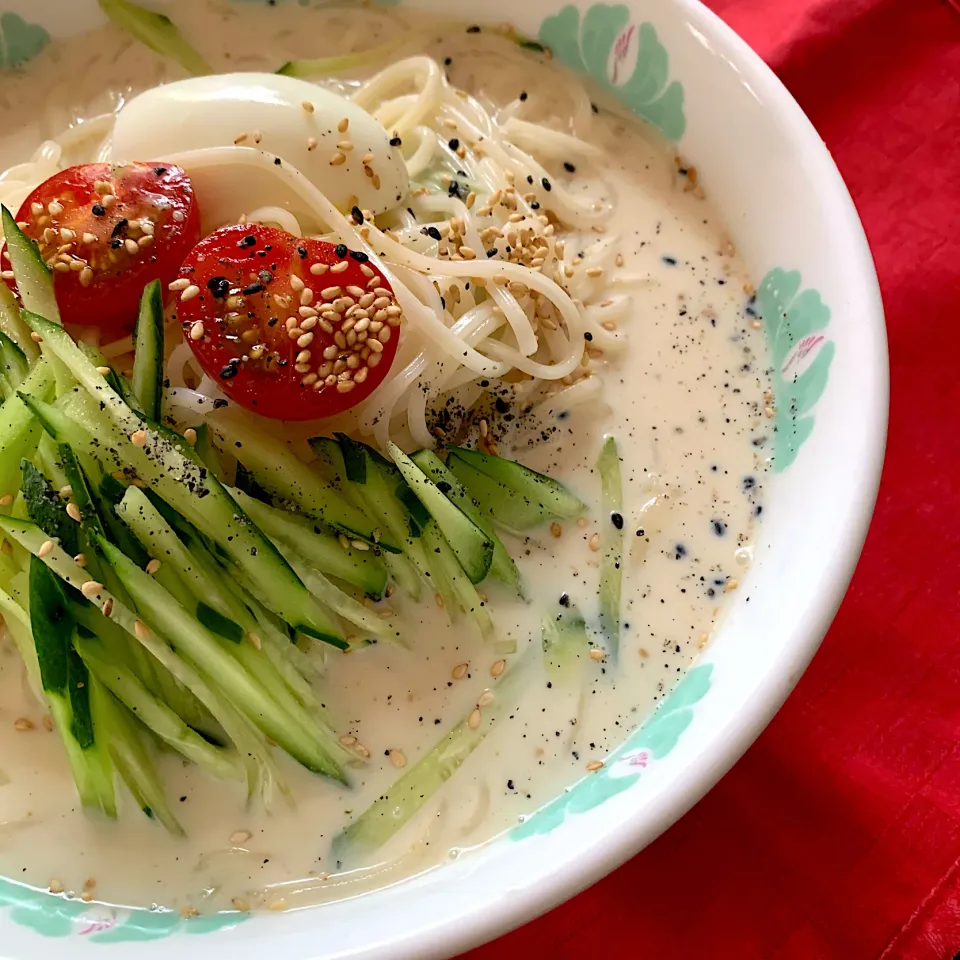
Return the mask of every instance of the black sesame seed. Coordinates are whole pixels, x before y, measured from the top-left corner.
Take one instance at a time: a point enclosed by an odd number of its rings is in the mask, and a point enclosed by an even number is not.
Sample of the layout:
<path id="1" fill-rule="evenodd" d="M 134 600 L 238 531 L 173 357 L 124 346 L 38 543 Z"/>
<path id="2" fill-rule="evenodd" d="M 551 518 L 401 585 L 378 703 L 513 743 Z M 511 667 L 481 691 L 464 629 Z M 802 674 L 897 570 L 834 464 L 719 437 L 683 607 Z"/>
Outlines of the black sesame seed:
<path id="1" fill-rule="evenodd" d="M 252 295 L 264 291 L 264 285 L 258 281 L 247 286 L 242 289 L 242 295 L 247 296 Z"/>
<path id="2" fill-rule="evenodd" d="M 153 172 L 156 176 L 161 177 L 165 175 L 169 170 L 165 167 L 155 167 Z"/>
<path id="3" fill-rule="evenodd" d="M 282 162 L 280 157 L 276 157 L 274 160 L 274 164 L 278 166 L 280 166 Z"/>
<path id="4" fill-rule="evenodd" d="M 119 238 L 115 238 L 111 240 L 111 249 L 118 249 L 123 246 L 123 241 Z"/>
<path id="5" fill-rule="evenodd" d="M 117 237 L 123 234 L 123 233 L 127 228 L 130 222 L 125 218 L 120 218 L 114 226 L 111 232 L 111 237 Z"/>
<path id="6" fill-rule="evenodd" d="M 624 522 L 622 514 L 615 511 L 611 513 L 610 518 L 613 525 L 616 529 L 621 530 L 623 529 Z"/>
<path id="7" fill-rule="evenodd" d="M 424 228 L 423 232 L 434 240 L 439 241 L 442 239 L 440 232 L 437 227 L 427 227 L 429 228 Z"/>
<path id="8" fill-rule="evenodd" d="M 256 235 L 245 235 L 238 243 L 239 248 L 249 248 L 255 246 L 257 241 Z"/>
<path id="9" fill-rule="evenodd" d="M 683 544 L 676 544 L 675 549 L 675 558 L 679 559 L 687 555 L 687 551 Z"/>
<path id="10" fill-rule="evenodd" d="M 717 536 L 721 536 L 725 535 L 727 528 L 727 524 L 720 520 L 714 520 L 712 523 L 713 531 Z"/>
<path id="11" fill-rule="evenodd" d="M 532 209 L 536 210 L 540 209 L 540 204 L 536 201 L 532 201 L 530 205 Z"/>
<path id="12" fill-rule="evenodd" d="M 593 340 L 593 334 L 588 331 L 583 333 L 584 340 L 585 340 L 589 342 Z"/>
<path id="13" fill-rule="evenodd" d="M 560 595 L 559 600 L 560 605 L 566 607 L 570 607 L 570 599 L 568 594 L 565 592 Z"/>
<path id="14" fill-rule="evenodd" d="M 548 192 L 552 190 L 552 186 L 549 180 L 544 177 L 541 181 L 543 188 Z"/>
<path id="15" fill-rule="evenodd" d="M 459 140 L 457 138 L 453 138 L 448 141 L 448 145 L 451 150 L 455 151 L 459 148 L 460 144 Z"/>
<path id="16" fill-rule="evenodd" d="M 229 294 L 230 284 L 226 277 L 220 276 L 216 276 L 207 281 L 207 286 L 216 299 L 223 299 Z"/>
<path id="17" fill-rule="evenodd" d="M 228 405 L 228 400 L 221 398 L 216 398 L 213 402 L 214 409 L 220 409 Z"/>
<path id="18" fill-rule="evenodd" d="M 238 372 L 238 364 L 236 360 L 234 360 L 222 367 L 219 374 L 220 378 L 224 380 L 228 380 L 237 376 Z"/>
<path id="19" fill-rule="evenodd" d="M 575 165 L 567 161 L 563 163 L 564 170 L 570 173 L 575 173 L 576 169 Z"/>
<path id="20" fill-rule="evenodd" d="M 100 203 L 96 203 L 92 205 L 91 211 L 94 216 L 101 217 L 105 215 L 106 211 L 104 207 Z"/>
<path id="21" fill-rule="evenodd" d="M 297 253 L 301 259 L 305 259 L 307 257 L 308 253 L 307 249 L 303 246 L 297 246 Z"/>
<path id="22" fill-rule="evenodd" d="M 366 263 L 369 259 L 368 255 L 362 251 L 349 251 L 350 257 L 355 261 L 359 263 Z"/>
<path id="23" fill-rule="evenodd" d="M 360 208 L 356 205 L 354 205 L 351 210 L 351 214 L 354 220 L 357 225 L 362 225 L 364 222 L 364 217 L 362 212 Z"/>
<path id="24" fill-rule="evenodd" d="M 402 139 L 398 136 L 394 136 L 389 140 L 389 145 L 394 147 L 398 147 L 402 145 Z"/>
<path id="25" fill-rule="evenodd" d="M 497 248 L 493 247 L 486 250 L 486 255 L 489 259 L 497 255 Z"/>
<path id="26" fill-rule="evenodd" d="M 472 25 L 466 28 L 466 32 L 469 34 L 477 34 L 481 32 L 481 27 L 476 25 Z"/>
<path id="27" fill-rule="evenodd" d="M 663 263 L 670 266 L 675 266 L 677 263 L 677 259 L 674 257 L 665 255 L 661 257 Z"/>
<path id="28" fill-rule="evenodd" d="M 342 259 L 346 256 L 348 252 L 348 248 L 346 244 L 341 243 L 336 245 L 335 252 L 338 258 Z"/>
<path id="29" fill-rule="evenodd" d="M 528 98 L 528 94 L 526 91 L 522 91 L 519 96 L 519 100 L 524 103 Z"/>

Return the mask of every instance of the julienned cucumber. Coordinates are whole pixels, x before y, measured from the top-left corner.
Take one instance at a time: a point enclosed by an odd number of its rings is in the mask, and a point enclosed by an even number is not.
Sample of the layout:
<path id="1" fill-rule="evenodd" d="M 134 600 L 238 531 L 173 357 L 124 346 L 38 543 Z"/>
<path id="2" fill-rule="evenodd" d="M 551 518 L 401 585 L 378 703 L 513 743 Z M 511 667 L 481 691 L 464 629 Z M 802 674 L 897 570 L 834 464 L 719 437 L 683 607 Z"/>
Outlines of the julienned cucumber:
<path id="1" fill-rule="evenodd" d="M 494 543 L 493 556 L 489 572 L 491 576 L 511 586 L 522 596 L 523 592 L 519 571 L 503 543 L 497 535 L 489 518 L 483 516 L 459 480 L 433 451 L 424 449 L 411 454 L 410 458 L 437 486 L 445 496 L 460 508 L 486 535 Z"/>
<path id="2" fill-rule="evenodd" d="M 21 320 L 19 305 L 13 293 L 4 282 L 0 287 L 0 330 L 20 348 L 29 363 L 34 363 L 40 356 L 39 346 L 30 338 L 30 330 Z"/>
<path id="3" fill-rule="evenodd" d="M 62 327 L 25 311 L 24 318 L 97 403 L 96 422 L 82 424 L 96 440 L 96 449 L 88 452 L 99 458 L 112 460 L 111 468 L 132 471 L 221 548 L 260 588 L 268 606 L 300 632 L 341 645 L 342 636 L 277 551 L 205 467 L 185 441 L 178 445 L 169 439 L 171 432 L 137 415 L 104 380 Z"/>
<path id="4" fill-rule="evenodd" d="M 15 495 L 19 487 L 20 463 L 22 458 L 32 456 L 42 432 L 41 427 L 21 396 L 31 396 L 47 399 L 53 398 L 54 378 L 50 365 L 41 357 L 25 381 L 20 385 L 19 394 L 9 397 L 0 407 L 0 497 Z"/>
<path id="5" fill-rule="evenodd" d="M 262 503 L 240 489 L 230 489 L 231 494 L 260 528 L 274 540 L 294 549 L 319 571 L 357 587 L 378 600 L 386 587 L 387 575 L 382 563 L 371 550 L 360 550 L 352 546 L 345 548 L 337 537 L 321 529 L 313 520 Z"/>
<path id="6" fill-rule="evenodd" d="M 494 696 L 492 703 L 477 711 L 478 717 L 470 716 L 456 726 L 392 785 L 335 840 L 334 851 L 339 859 L 346 861 L 353 857 L 376 849 L 386 843 L 457 771 L 497 724 L 523 710 L 525 682 L 530 680 L 530 663 L 528 657 L 521 657 L 492 689 Z"/>
<path id="7" fill-rule="evenodd" d="M 183 657 L 194 664 L 205 675 L 216 680 L 224 690 L 232 690 L 261 730 L 310 770 L 345 783 L 345 777 L 333 754 L 343 752 L 335 740 L 330 744 L 323 742 L 334 738 L 326 736 L 308 720 L 304 722 L 289 706 L 279 706 L 268 696 L 255 678 L 222 646 L 215 636 L 195 620 L 151 577 L 139 568 L 111 544 L 101 541 L 100 548 L 131 595 L 147 625 L 169 640 Z"/>
<path id="8" fill-rule="evenodd" d="M 139 408 L 149 419 L 160 422 L 161 416 L 164 352 L 164 316 L 160 280 L 152 280 L 144 289 L 134 333 L 134 364 L 131 385 L 139 404 Z"/>
<path id="9" fill-rule="evenodd" d="M 201 56 L 183 37 L 173 22 L 166 16 L 125 0 L 99 0 L 100 7 L 109 18 L 139 41 L 162 56 L 175 61 L 190 73 L 200 75 L 212 73 L 212 69 Z"/>
<path id="10" fill-rule="evenodd" d="M 17 291 L 25 309 L 60 324 L 60 315 L 55 296 L 51 271 L 41 257 L 37 246 L 21 230 L 10 211 L 4 205 L 0 212 L 10 263 L 16 277 Z"/>
<path id="11" fill-rule="evenodd" d="M 374 526 L 364 513 L 345 500 L 336 489 L 297 457 L 287 445 L 269 435 L 266 431 L 251 425 L 245 417 L 227 407 L 209 412 L 205 420 L 216 435 L 225 442 L 229 453 L 244 465 L 258 484 L 272 496 L 289 502 L 300 512 L 329 526 L 342 530 L 352 537 L 373 540 Z"/>
<path id="12" fill-rule="evenodd" d="M 602 556 L 600 574 L 599 597 L 600 626 L 609 643 L 611 656 L 616 657 L 620 638 L 623 539 L 623 502 L 621 470 L 617 444 L 613 436 L 608 436 L 605 440 L 597 465 L 602 487 L 602 508 L 607 520 L 602 527 L 601 538 Z"/>
<path id="13" fill-rule="evenodd" d="M 571 519 L 585 512 L 587 507 L 562 485 L 548 477 L 510 460 L 459 447 L 450 447 L 448 466 L 465 487 L 483 515 L 493 522 L 510 529 L 523 530 L 553 520 Z"/>
<path id="14" fill-rule="evenodd" d="M 412 491 L 437 523 L 443 536 L 454 552 L 464 571 L 472 583 L 479 583 L 486 577 L 493 559 L 494 544 L 473 520 L 441 492 L 437 485 L 395 444 L 390 443 L 388 447 L 391 456 Z"/>
<path id="15" fill-rule="evenodd" d="M 547 673 L 553 683 L 561 685 L 571 685 L 575 683 L 582 667 L 586 663 L 589 656 L 590 642 L 584 619 L 576 608 L 570 607 L 555 615 L 545 615 L 542 620 L 542 645 L 544 661 Z"/>

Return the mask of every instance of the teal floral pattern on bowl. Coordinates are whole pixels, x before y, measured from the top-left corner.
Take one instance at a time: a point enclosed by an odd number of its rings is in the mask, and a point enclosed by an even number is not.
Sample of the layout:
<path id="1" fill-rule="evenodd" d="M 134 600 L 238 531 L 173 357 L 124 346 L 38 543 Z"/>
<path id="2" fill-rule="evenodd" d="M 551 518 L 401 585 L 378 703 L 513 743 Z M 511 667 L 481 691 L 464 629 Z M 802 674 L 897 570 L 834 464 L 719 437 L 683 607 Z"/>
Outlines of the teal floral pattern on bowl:
<path id="1" fill-rule="evenodd" d="M 79 936 L 91 942 L 107 943 L 142 942 L 164 938 L 175 932 L 199 934 L 234 926 L 249 919 L 249 915 L 235 912 L 216 913 L 187 919 L 178 913 L 167 910 L 131 910 L 57 896 L 16 882 L 0 878 L 0 907 L 10 907 L 10 919 L 48 938 Z"/>
<path id="2" fill-rule="evenodd" d="M 793 463 L 801 446 L 811 434 L 814 426 L 813 409 L 826 388 L 829 371 L 835 352 L 835 343 L 827 339 L 824 332 L 830 321 L 831 313 L 815 289 L 801 290 L 802 279 L 799 272 L 777 268 L 768 272 L 757 290 L 752 309 L 763 321 L 771 354 L 773 392 L 775 403 L 775 434 L 772 465 L 774 470 L 781 471 Z"/>
<path id="3" fill-rule="evenodd" d="M 0 68 L 14 68 L 25 64 L 39 53 L 51 40 L 50 34 L 41 26 L 26 22 L 18 13 L 7 12 L 0 14 Z"/>
<path id="4" fill-rule="evenodd" d="M 713 669 L 712 664 L 701 664 L 691 669 L 672 691 L 649 720 L 638 729 L 618 748 L 609 755 L 603 767 L 577 783 L 564 793 L 525 819 L 523 823 L 511 830 L 508 836 L 515 841 L 550 832 L 561 824 L 569 814 L 585 812 L 632 786 L 650 763 L 665 756 L 673 750 L 682 734 L 693 720 L 693 707 L 709 691 Z"/>
<path id="5" fill-rule="evenodd" d="M 565 6 L 560 13 L 543 20 L 538 39 L 551 50 L 555 58 L 572 69 L 590 76 L 634 112 L 643 117 L 671 140 L 678 141 L 683 135 L 686 125 L 683 106 L 684 94 L 682 84 L 675 80 L 668 83 L 669 58 L 651 23 L 631 24 L 627 6 L 602 4 L 591 5 L 584 13 L 574 5 Z"/>

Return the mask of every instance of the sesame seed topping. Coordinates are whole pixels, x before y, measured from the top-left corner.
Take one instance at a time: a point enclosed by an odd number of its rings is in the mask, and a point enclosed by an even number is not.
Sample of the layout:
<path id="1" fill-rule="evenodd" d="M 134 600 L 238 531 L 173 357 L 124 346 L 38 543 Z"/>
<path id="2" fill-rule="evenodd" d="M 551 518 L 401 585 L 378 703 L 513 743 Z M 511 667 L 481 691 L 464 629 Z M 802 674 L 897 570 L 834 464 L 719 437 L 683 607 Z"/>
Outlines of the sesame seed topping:
<path id="1" fill-rule="evenodd" d="M 141 447 L 145 445 L 147 437 L 146 430 L 140 429 L 133 432 L 129 437 L 131 443 L 135 446 Z"/>
<path id="2" fill-rule="evenodd" d="M 300 103 L 302 108 L 306 113 L 311 114 L 315 112 L 315 106 L 312 102 L 304 100 Z"/>
<path id="3" fill-rule="evenodd" d="M 55 546 L 54 541 L 48 539 L 42 543 L 37 552 L 37 556 L 42 559 L 51 553 Z"/>
<path id="4" fill-rule="evenodd" d="M 349 261 L 342 261 L 330 267 L 331 273 L 341 273 L 347 270 L 349 266 Z"/>
<path id="5" fill-rule="evenodd" d="M 606 658 L 606 653 L 602 649 L 596 648 L 592 648 L 589 652 L 589 656 L 591 660 L 598 661 L 604 661 Z"/>
<path id="6" fill-rule="evenodd" d="M 77 522 L 81 522 L 82 518 L 79 506 L 74 502 L 69 502 L 66 507 L 66 512 L 70 518 Z"/>
<path id="7" fill-rule="evenodd" d="M 193 323 L 190 329 L 190 338 L 195 341 L 204 338 L 205 330 L 203 322 L 198 320 Z"/>
<path id="8" fill-rule="evenodd" d="M 308 152 L 312 152 L 316 150 L 318 143 L 317 139 L 313 137 L 309 137 L 307 140 L 307 148 Z"/>
<path id="9" fill-rule="evenodd" d="M 335 152 L 329 162 L 329 165 L 334 166 L 338 166 L 344 164 L 346 161 L 346 156 L 343 152 Z"/>
<path id="10" fill-rule="evenodd" d="M 490 675 L 494 677 L 499 677 L 504 671 L 507 662 L 503 659 L 495 660 L 490 669 Z"/>
<path id="11" fill-rule="evenodd" d="M 481 713 L 479 709 L 474 709 L 470 714 L 467 721 L 468 725 L 471 729 L 475 729 L 479 728 L 481 721 Z"/>
<path id="12" fill-rule="evenodd" d="M 199 295 L 201 291 L 199 286 L 195 284 L 189 284 L 181 293 L 180 298 L 181 302 L 187 301 Z"/>
<path id="13" fill-rule="evenodd" d="M 161 564 L 159 560 L 151 559 L 147 564 L 144 571 L 149 575 L 153 576 L 159 571 Z"/>
<path id="14" fill-rule="evenodd" d="M 20 717 L 14 721 L 14 729 L 20 732 L 26 732 L 34 729 L 34 725 L 32 721 L 27 718 Z"/>
<path id="15" fill-rule="evenodd" d="M 396 749 L 392 749 L 388 751 L 388 756 L 391 762 L 394 767 L 401 768 L 406 765 L 406 757 L 402 750 Z"/>
<path id="16" fill-rule="evenodd" d="M 134 632 L 137 639 L 142 641 L 150 638 L 151 633 L 147 625 L 137 618 L 134 623 Z"/>
<path id="17" fill-rule="evenodd" d="M 338 126 L 338 132 L 342 133 L 346 132 L 349 126 L 349 118 L 344 118 L 339 121 Z"/>
<path id="18" fill-rule="evenodd" d="M 179 278 L 168 284 L 168 290 L 174 292 L 182 292 L 191 286 L 191 281 L 187 278 Z"/>
<path id="19" fill-rule="evenodd" d="M 327 264 L 320 263 L 316 263 L 310 266 L 310 274 L 317 276 L 324 274 L 329 268 Z"/>
<path id="20" fill-rule="evenodd" d="M 604 764 L 602 761 L 592 761 L 586 764 L 586 768 L 588 772 L 595 772 L 603 768 Z"/>
<path id="21" fill-rule="evenodd" d="M 91 599 L 97 596 L 103 589 L 103 585 L 92 579 L 85 582 L 81 585 L 81 592 L 86 599 Z"/>

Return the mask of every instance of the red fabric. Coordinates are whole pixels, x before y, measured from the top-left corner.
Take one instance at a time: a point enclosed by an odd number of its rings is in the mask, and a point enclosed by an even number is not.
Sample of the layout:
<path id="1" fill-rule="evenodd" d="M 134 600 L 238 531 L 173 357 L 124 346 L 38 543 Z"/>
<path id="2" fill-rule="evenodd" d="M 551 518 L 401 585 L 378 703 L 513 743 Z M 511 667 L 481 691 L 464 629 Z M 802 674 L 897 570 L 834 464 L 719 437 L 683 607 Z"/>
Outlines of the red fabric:
<path id="1" fill-rule="evenodd" d="M 776 70 L 823 135 L 853 193 L 879 266 L 890 340 L 892 391 L 888 453 L 875 519 L 850 591 L 820 652 L 781 712 L 732 772 L 685 818 L 615 874 L 541 919 L 469 955 L 469 960 L 575 960 L 622 957 L 655 960 L 951 960 L 960 950 L 960 382 L 957 359 L 960 325 L 960 2 L 944 0 L 710 0 L 711 4 Z"/>

